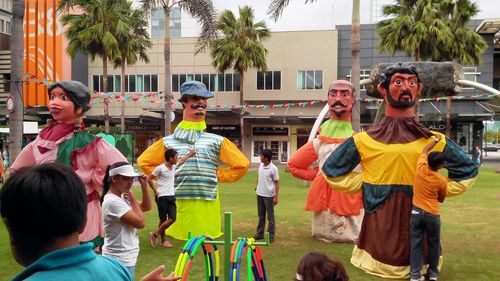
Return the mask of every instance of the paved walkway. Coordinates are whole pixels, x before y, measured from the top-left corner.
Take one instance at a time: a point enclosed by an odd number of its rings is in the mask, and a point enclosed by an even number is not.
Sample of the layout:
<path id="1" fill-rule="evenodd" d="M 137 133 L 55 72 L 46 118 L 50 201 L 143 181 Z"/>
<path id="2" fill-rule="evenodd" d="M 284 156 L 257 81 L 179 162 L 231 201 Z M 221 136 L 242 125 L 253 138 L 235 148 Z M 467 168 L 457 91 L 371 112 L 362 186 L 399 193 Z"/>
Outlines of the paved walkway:
<path id="1" fill-rule="evenodd" d="M 500 169 L 500 152 L 498 151 L 496 152 L 483 152 L 483 163 L 482 167 L 486 167 Z"/>

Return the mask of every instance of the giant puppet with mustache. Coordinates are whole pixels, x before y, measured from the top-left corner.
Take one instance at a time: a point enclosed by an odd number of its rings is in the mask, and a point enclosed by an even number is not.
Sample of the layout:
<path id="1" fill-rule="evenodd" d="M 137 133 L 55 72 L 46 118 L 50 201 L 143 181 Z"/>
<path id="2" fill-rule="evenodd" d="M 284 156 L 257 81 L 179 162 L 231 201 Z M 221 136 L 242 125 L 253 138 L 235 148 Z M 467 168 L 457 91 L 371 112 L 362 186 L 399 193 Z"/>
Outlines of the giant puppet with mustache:
<path id="1" fill-rule="evenodd" d="M 206 127 L 205 118 L 207 106 L 207 99 L 213 97 L 204 84 L 196 81 L 189 81 L 182 84 L 180 89 L 181 95 L 180 101 L 183 107 L 183 119 L 178 125 L 173 134 L 160 139 L 143 152 L 136 161 L 146 174 L 150 174 L 158 165 L 162 165 L 165 160 L 163 156 L 166 148 L 174 148 L 179 154 L 179 158 L 194 149 L 197 153 L 188 159 L 183 165 L 176 168 L 175 177 L 175 194 L 177 205 L 177 221 L 168 228 L 167 234 L 177 239 L 186 240 L 190 231 L 194 236 L 205 235 L 215 238 L 222 235 L 221 228 L 220 200 L 218 192 L 218 182 L 233 182 L 245 175 L 250 163 L 241 151 L 230 141 L 226 137 L 204 132 Z M 219 167 L 222 162 L 226 167 Z"/>
<path id="2" fill-rule="evenodd" d="M 83 120 L 84 113 L 90 109 L 90 90 L 83 84 L 77 81 L 56 81 L 48 87 L 49 102 L 47 106 L 54 122 L 43 129 L 34 141 L 28 144 L 21 152 L 11 167 L 14 171 L 22 168 L 39 164 L 54 162 L 60 163 L 70 167 L 78 175 L 85 185 L 87 197 L 87 214 L 85 227 L 79 238 L 81 242 L 93 242 L 95 246 L 101 246 L 104 233 L 100 200 L 100 192 L 102 188 L 102 183 L 107 166 L 119 162 L 127 161 L 121 152 L 100 137 L 84 131 Z M 35 233 L 33 239 L 37 239 Z"/>
<path id="3" fill-rule="evenodd" d="M 348 192 L 363 192 L 363 204 L 365 212 L 360 233 L 351 257 L 352 264 L 368 273 L 386 278 L 399 279 L 408 279 L 410 267 L 410 218 L 417 161 L 424 147 L 434 140 L 434 135 L 441 134 L 429 130 L 415 119 L 415 105 L 422 90 L 422 86 L 415 66 L 398 63 L 385 68 L 377 88 L 384 97 L 386 104 L 385 116 L 380 123 L 364 132 L 354 135 L 341 144 L 324 162 L 321 172 L 333 189 Z M 476 166 L 455 142 L 443 136 L 432 151 L 444 151 L 447 156 L 448 183 L 447 196 L 459 195 L 468 189 L 474 184 L 478 171 Z M 359 163 L 363 168 L 362 172 L 354 170 Z"/>
<path id="4" fill-rule="evenodd" d="M 329 188 L 322 175 L 318 172 L 329 155 L 346 139 L 353 135 L 352 124 L 352 108 L 355 102 L 355 95 L 352 84 L 345 80 L 337 80 L 330 84 L 328 91 L 329 119 L 322 124 L 317 137 L 300 148 L 292 155 L 288 163 L 289 171 L 297 178 L 313 181 L 307 196 L 305 211 L 313 211 L 312 230 L 312 236 L 320 240 L 328 242 L 355 242 L 359 234 L 363 213 L 361 193 L 349 194 Z M 319 159 L 319 167 L 309 168 L 311 164 Z"/>

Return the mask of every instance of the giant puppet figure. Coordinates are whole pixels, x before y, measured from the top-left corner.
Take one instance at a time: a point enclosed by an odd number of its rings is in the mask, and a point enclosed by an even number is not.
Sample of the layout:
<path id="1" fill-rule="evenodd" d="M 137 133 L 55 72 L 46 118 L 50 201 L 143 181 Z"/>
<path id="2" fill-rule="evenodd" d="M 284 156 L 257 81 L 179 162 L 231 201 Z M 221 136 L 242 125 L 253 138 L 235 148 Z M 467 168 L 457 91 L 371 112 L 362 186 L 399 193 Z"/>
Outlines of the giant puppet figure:
<path id="1" fill-rule="evenodd" d="M 342 142 L 353 135 L 352 124 L 352 108 L 355 102 L 355 95 L 352 84 L 345 80 L 337 80 L 332 83 L 328 90 L 329 119 L 321 125 L 318 136 L 297 150 L 291 157 L 288 163 L 289 170 L 296 178 L 313 181 L 309 190 L 305 208 L 306 211 L 313 211 L 312 230 L 312 236 L 320 240 L 328 242 L 355 242 L 359 234 L 363 214 L 361 192 L 357 192 L 352 195 L 329 188 L 323 176 L 318 172 L 327 158 L 338 146 Z M 309 169 L 310 165 L 318 159 L 320 166 Z"/>
<path id="2" fill-rule="evenodd" d="M 377 89 L 384 97 L 386 104 L 385 116 L 379 124 L 346 140 L 328 157 L 322 168 L 322 173 L 334 189 L 350 192 L 362 190 L 365 213 L 359 237 L 352 254 L 351 263 L 366 272 L 381 277 L 403 279 L 409 277 L 410 261 L 410 237 L 409 226 L 412 203 L 412 188 L 415 178 L 417 160 L 424 147 L 435 139 L 432 135 L 440 133 L 430 131 L 415 119 L 415 106 L 422 87 L 416 68 L 398 63 L 387 67 L 382 75 Z M 441 141 L 434 147 L 433 151 L 444 151 L 447 155 L 448 185 L 447 196 L 459 195 L 467 190 L 474 184 L 478 172 L 477 168 L 457 144 L 443 136 Z M 361 173 L 353 172 L 354 167 L 360 163 L 363 168 Z"/>
<path id="3" fill-rule="evenodd" d="M 177 239 L 187 240 L 188 231 L 195 235 L 205 235 L 213 237 L 218 237 L 222 235 L 221 229 L 220 198 L 218 191 L 218 182 L 232 182 L 237 180 L 245 174 L 250 164 L 248 159 L 244 155 L 233 143 L 226 138 L 218 135 L 204 132 L 206 127 L 205 118 L 208 98 L 212 98 L 213 94 L 207 90 L 203 83 L 195 81 L 188 81 L 181 85 L 181 96 L 180 101 L 183 107 L 183 119 L 179 124 L 172 135 L 167 136 L 157 141 L 141 154 L 137 161 L 139 165 L 146 174 L 150 174 L 155 167 L 164 163 L 164 152 L 166 148 L 174 148 L 180 156 L 185 155 L 191 150 L 196 150 L 196 154 L 188 159 L 183 165 L 177 168 L 175 178 L 175 193 L 177 205 L 177 218 L 175 223 L 167 229 L 167 234 Z M 222 162 L 226 167 L 218 167 Z"/>
<path id="4" fill-rule="evenodd" d="M 87 196 L 87 222 L 83 232 L 79 236 L 80 242 L 91 241 L 98 247 L 104 233 L 102 222 L 102 215 L 100 201 L 100 194 L 102 183 L 107 166 L 119 162 L 127 160 L 118 150 L 103 139 L 83 130 L 83 114 L 90 109 L 90 91 L 86 86 L 77 81 L 59 81 L 50 85 L 48 89 L 49 99 L 48 109 L 52 116 L 54 122 L 42 130 L 34 141 L 28 144 L 21 152 L 12 165 L 11 170 L 17 170 L 23 167 L 50 162 L 57 162 L 71 167 L 85 184 Z"/>

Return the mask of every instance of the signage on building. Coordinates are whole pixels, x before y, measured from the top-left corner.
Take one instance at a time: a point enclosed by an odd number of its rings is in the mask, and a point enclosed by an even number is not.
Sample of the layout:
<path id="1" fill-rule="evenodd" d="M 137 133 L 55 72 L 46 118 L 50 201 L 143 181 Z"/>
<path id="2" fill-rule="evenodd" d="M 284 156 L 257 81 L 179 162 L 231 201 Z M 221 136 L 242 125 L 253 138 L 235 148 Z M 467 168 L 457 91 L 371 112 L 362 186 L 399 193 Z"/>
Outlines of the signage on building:
<path id="1" fill-rule="evenodd" d="M 252 129 L 253 135 L 263 135 L 284 136 L 288 136 L 288 127 L 253 127 Z"/>
<path id="2" fill-rule="evenodd" d="M 212 133 L 229 138 L 239 138 L 240 136 L 240 125 L 207 125 L 207 127 L 206 131 Z"/>
<path id="3" fill-rule="evenodd" d="M 160 125 L 144 125 L 140 124 L 138 125 L 127 125 L 126 128 L 127 131 L 160 131 Z"/>
<path id="4" fill-rule="evenodd" d="M 446 122 L 444 121 L 425 121 L 421 123 L 430 130 L 434 131 L 445 132 L 446 130 Z"/>

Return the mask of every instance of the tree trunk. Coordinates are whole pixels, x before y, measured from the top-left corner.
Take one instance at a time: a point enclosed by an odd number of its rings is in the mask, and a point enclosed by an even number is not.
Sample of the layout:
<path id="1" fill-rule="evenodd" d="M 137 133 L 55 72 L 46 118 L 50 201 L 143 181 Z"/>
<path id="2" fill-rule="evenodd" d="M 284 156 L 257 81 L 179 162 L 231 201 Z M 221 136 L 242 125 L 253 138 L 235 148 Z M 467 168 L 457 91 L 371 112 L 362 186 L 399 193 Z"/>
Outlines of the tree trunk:
<path id="1" fill-rule="evenodd" d="M 419 118 L 420 106 L 418 98 L 420 97 L 417 97 L 417 100 L 415 104 L 415 118 L 418 122 L 419 120 Z M 420 51 L 419 53 L 420 48 L 418 47 L 417 46 L 415 53 L 415 60 L 418 62 L 420 59 Z"/>
<path id="2" fill-rule="evenodd" d="M 125 132 L 125 78 L 125 68 L 126 60 L 125 56 L 122 57 L 121 72 L 121 77 L 120 81 L 121 83 L 120 87 L 121 91 L 121 99 L 122 97 L 121 104 L 120 121 L 121 133 L 124 134 Z"/>
<path id="3" fill-rule="evenodd" d="M 10 96 L 14 98 L 15 104 L 14 110 L 9 115 L 9 129 L 10 133 L 7 140 L 10 163 L 14 162 L 21 150 L 23 130 L 23 115 L 24 111 L 23 102 L 23 81 L 24 41 L 23 22 L 25 9 L 25 0 L 12 1 L 12 17 L 11 50 L 11 71 L 10 92 Z"/>
<path id="4" fill-rule="evenodd" d="M 167 136 L 171 134 L 171 114 L 172 110 L 171 106 L 172 94 L 171 68 L 170 51 L 170 27 L 169 23 L 170 17 L 169 18 L 170 8 L 168 7 L 163 7 L 164 11 L 164 58 L 165 66 L 164 89 L 165 110 L 164 115 L 164 128 L 165 130 L 164 135 Z"/>
<path id="5" fill-rule="evenodd" d="M 105 96 L 104 97 L 104 123 L 105 133 L 109 135 L 109 97 Z M 107 84 L 108 77 L 107 70 L 107 56 L 105 53 L 103 56 L 103 90 L 105 94 L 108 93 Z"/>
<path id="6" fill-rule="evenodd" d="M 359 132 L 360 130 L 360 103 L 359 99 L 360 95 L 360 0 L 353 0 L 352 23 L 352 30 L 351 39 L 352 47 L 351 51 L 352 55 L 352 66 L 351 77 L 354 88 L 358 98 L 353 108 L 352 117 L 352 125 L 354 131 Z"/>
<path id="7" fill-rule="evenodd" d="M 245 105 L 244 98 L 244 71 L 239 71 L 240 77 L 240 89 L 239 93 L 240 97 L 240 104 L 242 107 L 240 111 L 240 149 L 243 151 L 245 147 L 244 145 L 245 141 L 244 142 L 245 137 L 244 120 Z"/>
<path id="8" fill-rule="evenodd" d="M 450 135 L 451 129 L 451 101 L 452 103 L 451 97 L 447 97 L 447 109 L 446 126 L 446 136 L 449 138 L 451 138 L 451 133 Z"/>

